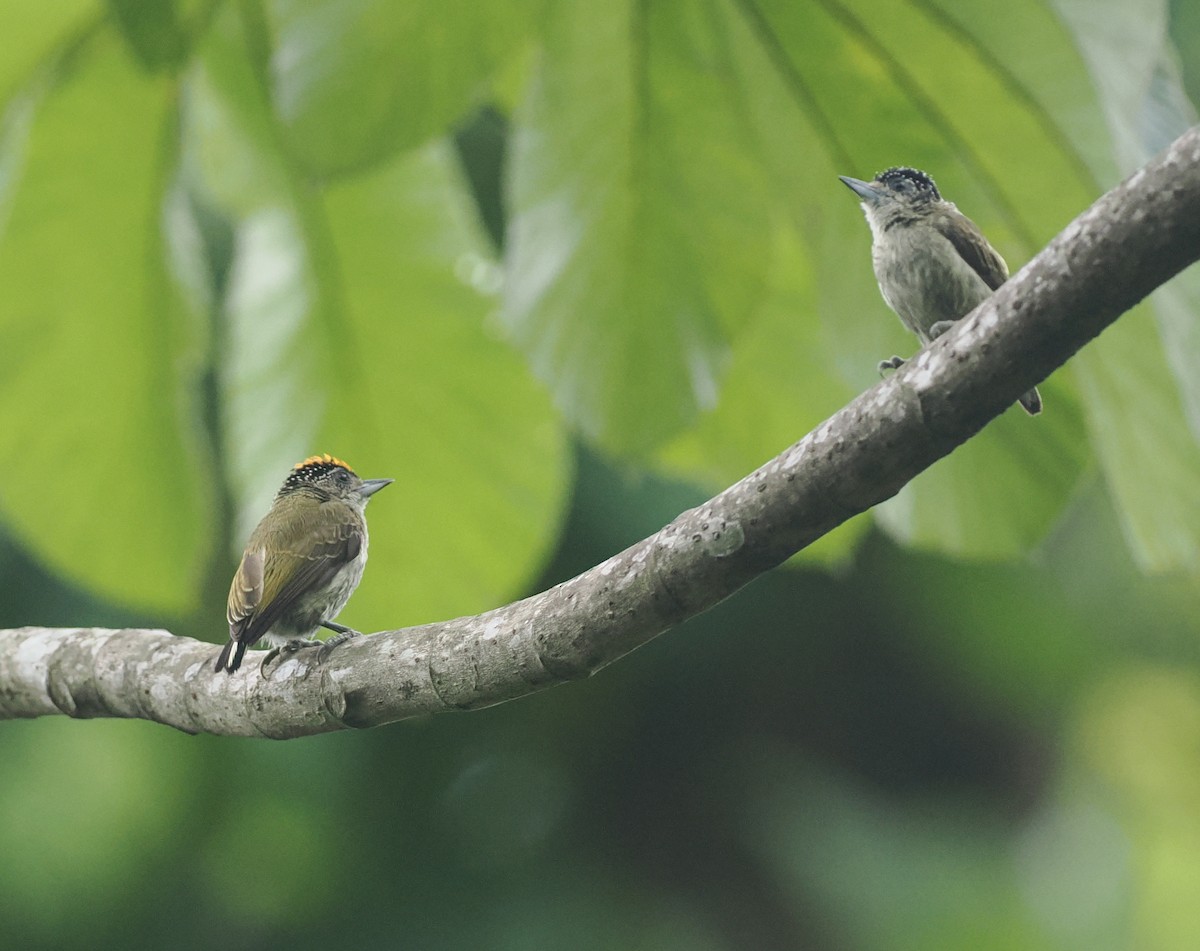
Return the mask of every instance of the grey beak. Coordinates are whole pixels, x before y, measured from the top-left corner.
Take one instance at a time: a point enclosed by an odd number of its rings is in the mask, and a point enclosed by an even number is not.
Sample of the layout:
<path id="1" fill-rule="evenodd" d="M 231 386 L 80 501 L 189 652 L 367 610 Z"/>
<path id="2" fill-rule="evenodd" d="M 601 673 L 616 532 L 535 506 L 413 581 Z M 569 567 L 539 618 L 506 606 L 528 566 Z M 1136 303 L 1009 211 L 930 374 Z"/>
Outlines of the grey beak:
<path id="1" fill-rule="evenodd" d="M 840 180 L 860 197 L 864 201 L 874 204 L 880 200 L 881 194 L 876 188 L 869 183 L 853 178 L 845 176 L 839 176 Z"/>
<path id="2" fill-rule="evenodd" d="M 394 481 L 393 479 L 372 479 L 368 480 L 364 480 L 359 490 L 359 494 L 364 498 L 368 498 Z"/>

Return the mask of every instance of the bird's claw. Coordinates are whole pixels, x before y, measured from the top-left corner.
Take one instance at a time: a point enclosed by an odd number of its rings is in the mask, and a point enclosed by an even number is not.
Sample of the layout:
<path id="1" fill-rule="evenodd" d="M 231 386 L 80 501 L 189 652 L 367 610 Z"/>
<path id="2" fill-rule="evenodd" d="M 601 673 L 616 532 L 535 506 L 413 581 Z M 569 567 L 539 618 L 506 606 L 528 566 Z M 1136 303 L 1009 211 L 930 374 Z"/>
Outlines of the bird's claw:
<path id="1" fill-rule="evenodd" d="M 905 359 L 895 355 L 890 358 L 879 362 L 878 367 L 878 371 L 881 376 L 885 375 L 886 371 L 898 369 L 906 363 Z"/>
<path id="2" fill-rule="evenodd" d="M 323 646 L 321 641 L 315 639 L 293 638 L 278 646 L 271 648 L 266 654 L 260 664 L 260 673 L 265 674 L 266 669 L 270 662 L 282 654 L 290 655 L 309 647 L 319 647 Z"/>
<path id="3" fill-rule="evenodd" d="M 318 663 L 322 662 L 326 660 L 333 649 L 351 639 L 357 637 L 362 636 L 360 632 L 348 628 L 338 632 L 333 636 L 320 643 L 320 649 L 318 653 Z"/>
<path id="4" fill-rule="evenodd" d="M 929 336 L 931 340 L 935 339 L 950 330 L 956 321 L 953 320 L 943 320 L 934 323 L 929 330 Z"/>
<path id="5" fill-rule="evenodd" d="M 339 628 L 338 633 L 324 641 L 316 639 L 296 638 L 288 640 L 282 645 L 271 648 L 266 654 L 260 664 L 260 673 L 265 674 L 268 665 L 277 657 L 281 655 L 290 655 L 307 648 L 317 648 L 317 664 L 325 661 L 334 648 L 353 638 L 362 636 L 360 632 L 347 628 Z"/>

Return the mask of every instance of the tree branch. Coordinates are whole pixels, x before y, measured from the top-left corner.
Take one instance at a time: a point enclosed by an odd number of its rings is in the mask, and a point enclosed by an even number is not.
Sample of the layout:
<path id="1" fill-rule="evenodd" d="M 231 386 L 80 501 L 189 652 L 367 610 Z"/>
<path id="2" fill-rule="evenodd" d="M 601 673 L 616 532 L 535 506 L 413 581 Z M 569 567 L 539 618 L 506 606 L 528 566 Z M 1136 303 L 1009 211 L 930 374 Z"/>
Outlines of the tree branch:
<path id="1" fill-rule="evenodd" d="M 320 665 L 310 650 L 269 667 L 264 677 L 252 660 L 235 676 L 211 672 L 216 646 L 160 631 L 28 628 L 0 632 L 0 718 L 31 717 L 57 713 L 78 717 L 139 717 L 193 732 L 286 738 L 346 728 L 375 726 L 426 712 L 483 707 L 589 674 L 733 593 L 844 521 L 894 495 L 912 478 L 973 435 L 1132 306 L 1200 256 L 1200 126 L 1083 213 L 970 317 L 773 460 L 698 508 L 685 512 L 666 527 L 585 573 L 536 596 L 481 615 L 382 633 L 346 643 Z"/>

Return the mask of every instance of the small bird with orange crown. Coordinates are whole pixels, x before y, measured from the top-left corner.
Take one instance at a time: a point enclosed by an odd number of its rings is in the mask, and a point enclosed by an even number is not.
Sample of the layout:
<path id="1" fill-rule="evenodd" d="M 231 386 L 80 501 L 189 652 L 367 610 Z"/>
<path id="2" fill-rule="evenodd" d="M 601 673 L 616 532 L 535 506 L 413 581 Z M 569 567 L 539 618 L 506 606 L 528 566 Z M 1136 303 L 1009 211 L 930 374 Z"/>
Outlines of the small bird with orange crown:
<path id="1" fill-rule="evenodd" d="M 313 456 L 296 465 L 279 490 L 270 509 L 252 532 L 229 591 L 227 609 L 230 637 L 216 661 L 215 671 L 238 671 L 247 647 L 261 641 L 276 648 L 264 659 L 264 663 L 281 649 L 293 650 L 317 644 L 326 652 L 359 632 L 333 622 L 361 581 L 369 545 L 364 508 L 374 493 L 391 483 L 391 479 L 362 480 L 346 463 L 327 454 Z M 320 626 L 336 632 L 336 636 L 322 643 L 312 637 Z"/>

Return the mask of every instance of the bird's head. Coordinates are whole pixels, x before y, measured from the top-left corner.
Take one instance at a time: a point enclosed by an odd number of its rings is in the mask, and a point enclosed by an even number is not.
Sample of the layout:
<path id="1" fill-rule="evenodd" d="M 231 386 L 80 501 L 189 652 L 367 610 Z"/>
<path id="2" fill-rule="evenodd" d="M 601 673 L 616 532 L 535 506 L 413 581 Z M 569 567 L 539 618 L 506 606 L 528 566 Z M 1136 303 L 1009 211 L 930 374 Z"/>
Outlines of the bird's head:
<path id="1" fill-rule="evenodd" d="M 878 174 L 872 181 L 868 182 L 845 176 L 839 176 L 841 181 L 859 196 L 866 216 L 873 227 L 906 220 L 915 220 L 931 212 L 942 200 L 936 185 L 931 177 L 924 172 L 910 167 L 892 167 Z"/>
<path id="2" fill-rule="evenodd" d="M 389 479 L 362 480 L 347 463 L 328 454 L 312 456 L 295 465 L 278 493 L 277 499 L 298 493 L 304 493 L 323 502 L 338 499 L 363 507 L 372 495 L 393 481 Z"/>

